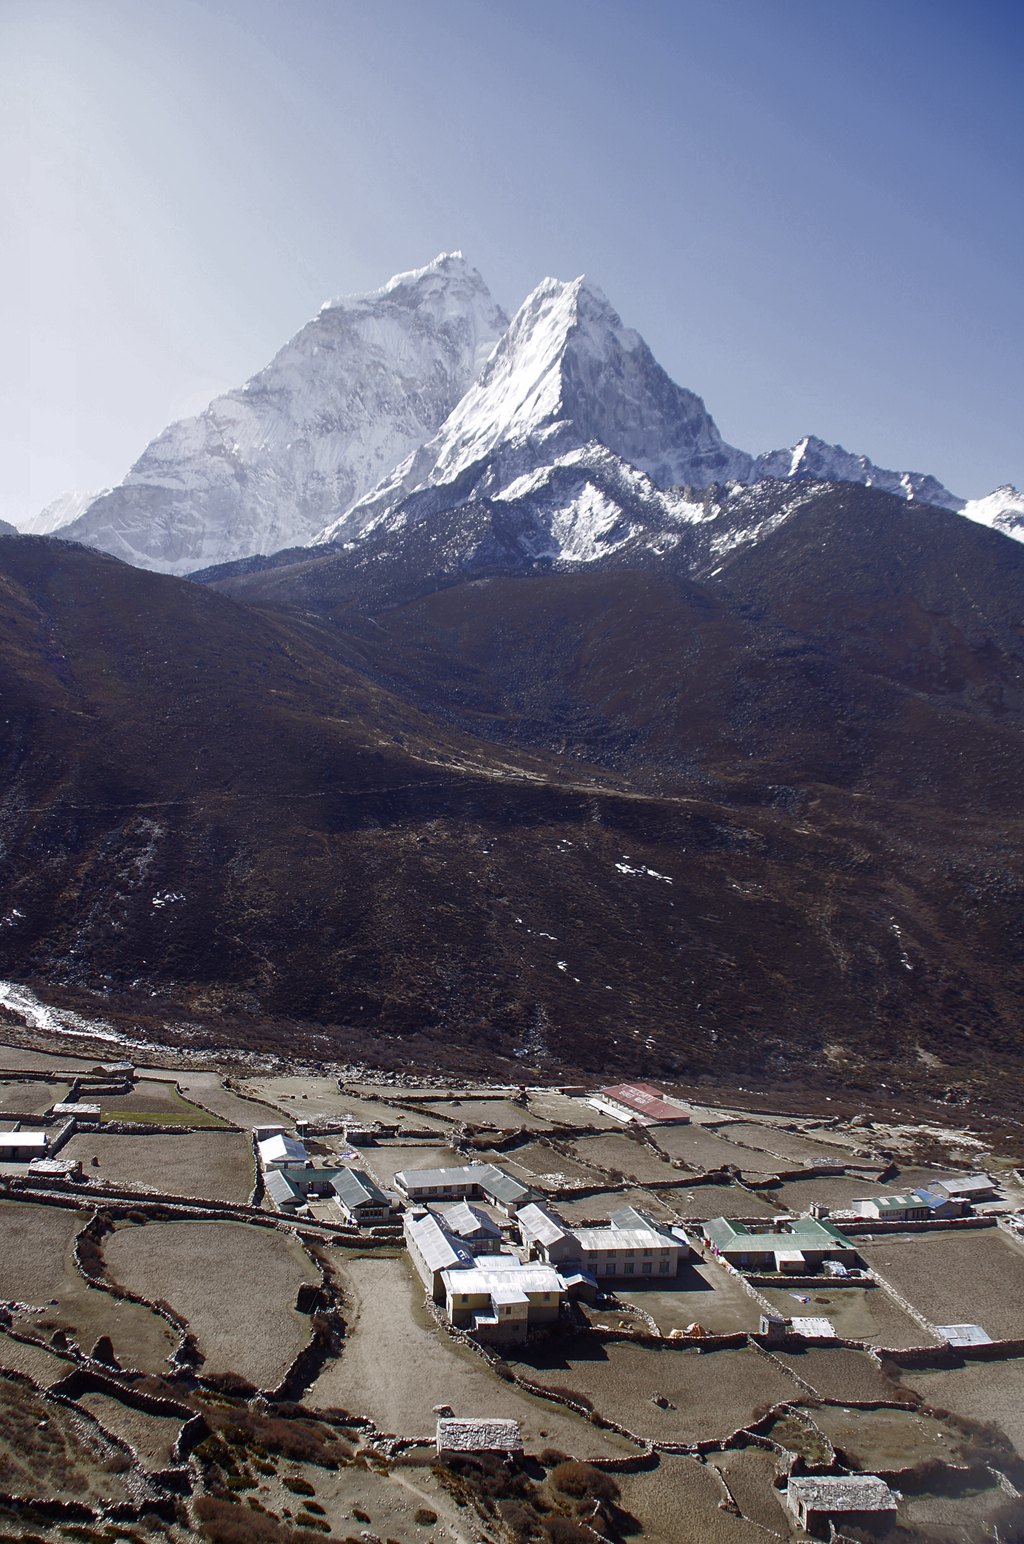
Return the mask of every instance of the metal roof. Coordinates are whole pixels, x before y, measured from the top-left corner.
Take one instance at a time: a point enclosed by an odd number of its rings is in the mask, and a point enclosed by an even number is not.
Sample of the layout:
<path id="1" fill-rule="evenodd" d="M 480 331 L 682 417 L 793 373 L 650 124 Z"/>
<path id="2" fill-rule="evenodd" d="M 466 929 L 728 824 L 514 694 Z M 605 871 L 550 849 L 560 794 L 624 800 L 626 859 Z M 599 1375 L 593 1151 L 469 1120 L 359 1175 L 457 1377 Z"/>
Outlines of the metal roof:
<path id="1" fill-rule="evenodd" d="M 721 1251 L 753 1253 L 775 1253 L 780 1250 L 812 1251 L 839 1247 L 853 1252 L 855 1245 L 831 1224 L 809 1217 L 779 1219 L 777 1228 L 769 1224 L 752 1227 L 721 1217 L 702 1224 L 705 1237 Z"/>
<path id="2" fill-rule="evenodd" d="M 987 1344 L 991 1343 L 991 1338 L 979 1324 L 956 1324 L 954 1325 L 936 1325 L 936 1330 L 952 1347 Z"/>
<path id="3" fill-rule="evenodd" d="M 468 1237 L 482 1232 L 490 1238 L 501 1237 L 501 1231 L 497 1224 L 483 1211 L 464 1201 L 444 1212 L 444 1227 L 459 1236 Z"/>
<path id="4" fill-rule="evenodd" d="M 479 1183 L 479 1171 L 486 1166 L 480 1165 L 465 1166 L 430 1169 L 418 1169 L 398 1171 L 395 1175 L 395 1181 L 405 1189 L 425 1187 L 434 1188 L 457 1188 L 461 1186 L 469 1187 Z"/>
<path id="5" fill-rule="evenodd" d="M 815 1316 L 793 1316 L 789 1322 L 793 1332 L 806 1338 L 836 1338 L 836 1331 L 834 1325 L 827 1317 Z"/>
<path id="6" fill-rule="evenodd" d="M 481 1171 L 478 1182 L 487 1194 L 505 1203 L 512 1203 L 530 1195 L 529 1188 L 492 1163 L 478 1166 Z"/>
<path id="7" fill-rule="evenodd" d="M 296 1164 L 302 1164 L 308 1157 L 307 1148 L 296 1139 L 283 1134 L 277 1134 L 257 1143 L 261 1162 L 286 1162 Z"/>
<path id="8" fill-rule="evenodd" d="M 880 1213 L 901 1210 L 919 1210 L 925 1204 L 918 1193 L 906 1193 L 895 1195 L 888 1194 L 854 1199 L 852 1205 L 874 1205 Z"/>
<path id="9" fill-rule="evenodd" d="M 626 1251 L 680 1247 L 678 1241 L 649 1228 L 586 1227 L 574 1231 L 573 1235 L 582 1250 L 588 1252 L 617 1250 Z"/>
<path id="10" fill-rule="evenodd" d="M 666 1232 L 650 1214 L 639 1208 L 632 1206 L 625 1206 L 610 1214 L 608 1221 L 613 1228 L 621 1229 L 642 1228 L 652 1230 L 656 1232 Z"/>
<path id="11" fill-rule="evenodd" d="M 525 1242 L 536 1241 L 545 1245 L 554 1244 L 569 1236 L 568 1231 L 556 1215 L 538 1203 L 530 1203 L 518 1211 L 516 1219 Z"/>
<path id="12" fill-rule="evenodd" d="M 604 1098 L 611 1100 L 655 1122 L 688 1121 L 690 1117 L 688 1111 L 670 1099 L 661 1088 L 643 1083 L 624 1083 L 601 1088 L 600 1093 Z"/>
<path id="13" fill-rule="evenodd" d="M 416 1247 L 430 1271 L 473 1266 L 472 1252 L 458 1239 L 447 1231 L 432 1213 L 418 1219 L 406 1213 L 404 1220 L 405 1235 Z"/>
<path id="14" fill-rule="evenodd" d="M 378 1207 L 385 1207 L 389 1205 L 388 1198 L 376 1183 L 363 1170 L 343 1168 L 335 1174 L 331 1181 L 331 1186 L 341 1201 L 351 1209 L 368 1204 Z"/>
<path id="15" fill-rule="evenodd" d="M 265 1176 L 265 1191 L 278 1206 L 293 1201 L 301 1203 L 304 1199 L 299 1191 L 292 1186 L 285 1174 L 278 1170 L 272 1170 Z"/>
<path id="16" fill-rule="evenodd" d="M 22 1147 L 28 1149 L 45 1149 L 48 1143 L 47 1133 L 42 1131 L 0 1131 L 0 1147 Z"/>
<path id="17" fill-rule="evenodd" d="M 953 1176 L 947 1179 L 936 1181 L 934 1188 L 956 1197 L 963 1196 L 981 1195 L 998 1188 L 992 1177 L 983 1171 L 965 1176 Z"/>
<path id="18" fill-rule="evenodd" d="M 513 1257 L 487 1256 L 476 1260 L 470 1268 L 453 1271 L 448 1282 L 449 1271 L 442 1272 L 442 1278 L 453 1293 L 485 1294 L 493 1298 L 496 1294 L 519 1293 L 559 1293 L 564 1291 L 564 1281 L 557 1271 L 549 1266 L 533 1263 L 524 1265 Z"/>

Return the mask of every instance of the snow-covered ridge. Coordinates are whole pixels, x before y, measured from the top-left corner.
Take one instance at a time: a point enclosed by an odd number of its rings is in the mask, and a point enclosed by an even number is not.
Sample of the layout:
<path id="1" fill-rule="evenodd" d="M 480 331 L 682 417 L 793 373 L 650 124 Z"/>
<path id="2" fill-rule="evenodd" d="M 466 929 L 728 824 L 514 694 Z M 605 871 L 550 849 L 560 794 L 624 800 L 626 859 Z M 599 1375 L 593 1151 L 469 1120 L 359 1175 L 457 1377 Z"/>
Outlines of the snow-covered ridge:
<path id="1" fill-rule="evenodd" d="M 927 474 L 889 470 L 814 436 L 756 457 L 725 442 L 700 397 L 670 380 L 638 333 L 626 326 L 600 290 L 588 278 L 542 280 L 509 323 L 461 252 L 448 252 L 368 293 L 331 299 L 261 372 L 193 418 L 169 426 L 144 452 L 119 487 L 96 496 L 68 496 L 23 526 L 24 530 L 56 531 L 148 568 L 181 574 L 216 563 L 318 542 L 351 543 L 376 530 L 393 530 L 481 500 L 498 501 L 522 525 L 524 550 L 554 558 L 590 562 L 638 539 L 657 552 L 676 543 L 682 523 L 713 518 L 702 491 L 774 480 L 799 484 L 844 481 L 875 487 L 906 500 L 956 510 L 1007 535 L 1024 540 L 1024 499 L 1011 487 L 966 504 Z M 748 536 L 729 523 L 727 547 L 746 544 Z"/>
<path id="2" fill-rule="evenodd" d="M 966 502 L 960 512 L 967 518 L 1019 540 L 1024 540 L 1024 495 L 1011 485 L 1004 485 L 987 496 Z"/>

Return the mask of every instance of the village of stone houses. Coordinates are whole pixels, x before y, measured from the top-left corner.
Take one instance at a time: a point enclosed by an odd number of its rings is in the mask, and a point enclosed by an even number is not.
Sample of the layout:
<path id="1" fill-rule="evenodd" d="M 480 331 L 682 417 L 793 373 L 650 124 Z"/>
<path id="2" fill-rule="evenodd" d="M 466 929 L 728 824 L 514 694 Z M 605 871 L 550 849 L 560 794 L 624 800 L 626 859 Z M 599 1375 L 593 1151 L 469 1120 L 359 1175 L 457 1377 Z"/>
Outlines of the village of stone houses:
<path id="1" fill-rule="evenodd" d="M 949 1122 L 900 1123 L 863 1113 L 712 1106 L 645 1082 L 544 1087 L 479 1087 L 343 1068 L 132 1049 L 64 1033 L 57 1040 L 7 1016 L 0 1053 L 0 1538 L 23 1541 L 357 1541 L 361 1544 L 593 1544 L 604 1539 L 749 1544 L 803 1539 L 1016 1540 L 1024 1481 L 1024 1190 L 1019 1155 L 951 1110 Z"/>

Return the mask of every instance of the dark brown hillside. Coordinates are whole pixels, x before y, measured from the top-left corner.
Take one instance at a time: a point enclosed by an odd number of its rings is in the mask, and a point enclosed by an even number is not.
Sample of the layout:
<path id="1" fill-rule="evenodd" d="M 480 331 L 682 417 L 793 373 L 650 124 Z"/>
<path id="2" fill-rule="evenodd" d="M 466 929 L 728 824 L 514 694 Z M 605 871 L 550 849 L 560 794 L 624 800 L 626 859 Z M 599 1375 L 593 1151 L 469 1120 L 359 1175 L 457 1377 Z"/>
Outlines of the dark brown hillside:
<path id="1" fill-rule="evenodd" d="M 840 624 L 839 606 L 866 607 L 897 559 L 902 527 L 890 521 L 891 552 L 858 570 L 836 527 L 815 543 L 795 518 L 703 586 L 669 565 L 518 575 L 453 572 L 428 594 L 396 556 L 390 601 L 385 559 L 363 607 L 342 556 L 302 564 L 291 592 L 285 566 L 246 579 L 259 609 L 200 586 L 145 574 L 79 548 L 29 538 L 0 540 L 0 686 L 4 707 L 0 975 L 62 984 L 197 1026 L 198 1036 L 321 1046 L 383 1062 L 553 1070 L 559 1065 L 745 1080 L 829 1080 L 867 1089 L 903 1076 L 938 1093 L 965 1080 L 993 1085 L 1021 1060 L 1022 836 L 1011 770 L 1020 751 L 1011 543 L 1006 581 L 959 554 L 955 583 L 907 596 L 931 618 L 928 637 L 900 641 L 902 580 L 889 590 L 891 640 L 874 656 Z M 938 683 L 919 672 L 936 638 L 948 657 Z M 777 616 L 770 603 L 774 544 L 782 582 Z M 967 669 L 980 644 L 989 669 Z"/>

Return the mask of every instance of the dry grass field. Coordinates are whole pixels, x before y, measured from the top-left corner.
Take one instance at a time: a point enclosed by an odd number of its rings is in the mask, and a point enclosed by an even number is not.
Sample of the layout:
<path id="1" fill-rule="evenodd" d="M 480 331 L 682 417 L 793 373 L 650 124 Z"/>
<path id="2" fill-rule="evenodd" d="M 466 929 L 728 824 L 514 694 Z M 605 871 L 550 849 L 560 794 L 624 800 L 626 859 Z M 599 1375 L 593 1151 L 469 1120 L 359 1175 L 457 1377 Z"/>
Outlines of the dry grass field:
<path id="1" fill-rule="evenodd" d="M 954 1433 L 936 1419 L 914 1412 L 887 1410 L 847 1410 L 840 1406 L 823 1406 L 813 1412 L 815 1423 L 841 1452 L 848 1467 L 869 1472 L 881 1467 L 897 1467 L 934 1459 L 944 1463 L 962 1462 L 961 1444 Z"/>
<path id="2" fill-rule="evenodd" d="M 648 1180 L 668 1180 L 674 1177 L 672 1165 L 644 1143 L 623 1134 L 601 1133 L 577 1139 L 572 1146 L 582 1161 L 635 1178 L 642 1183 Z"/>
<path id="3" fill-rule="evenodd" d="M 480 1161 L 491 1162 L 507 1169 L 525 1183 L 558 1183 L 558 1176 L 588 1184 L 600 1183 L 600 1176 L 585 1165 L 541 1142 L 528 1142 L 504 1152 L 483 1150 L 473 1156 Z"/>
<path id="4" fill-rule="evenodd" d="M 756 1302 L 743 1288 L 735 1277 L 715 1264 L 706 1264 L 696 1258 L 686 1264 L 670 1286 L 626 1287 L 618 1281 L 612 1284 L 616 1297 L 644 1310 L 652 1316 L 664 1335 L 674 1328 L 684 1329 L 695 1321 L 712 1333 L 721 1334 L 757 1331 L 760 1311 Z M 617 1323 L 615 1313 L 604 1316 Z"/>
<path id="5" fill-rule="evenodd" d="M 759 1149 L 780 1159 L 788 1166 L 806 1161 L 842 1162 L 852 1157 L 851 1143 L 839 1141 L 833 1142 L 784 1129 L 781 1125 L 738 1120 L 718 1129 L 718 1135 L 737 1143 Z"/>
<path id="6" fill-rule="evenodd" d="M 361 1163 L 383 1188 L 392 1188 L 395 1173 L 399 1171 L 462 1166 L 466 1161 L 451 1148 L 444 1146 L 420 1146 L 396 1144 L 388 1145 L 381 1144 L 361 1149 L 360 1155 Z"/>
<path id="7" fill-rule="evenodd" d="M 189 1068 L 177 1077 L 184 1094 L 196 1105 L 245 1130 L 255 1125 L 272 1122 L 277 1118 L 274 1111 L 225 1087 L 222 1075 L 216 1072 Z M 153 1078 L 174 1078 L 173 1074 L 154 1074 Z"/>
<path id="8" fill-rule="evenodd" d="M 151 1300 L 165 1300 L 187 1320 L 206 1358 L 204 1371 L 215 1373 L 234 1372 L 260 1387 L 275 1387 L 310 1336 L 310 1319 L 294 1311 L 298 1286 L 320 1278 L 296 1240 L 267 1228 L 209 1221 L 175 1221 L 123 1227 L 103 1242 L 108 1276 Z"/>
<path id="9" fill-rule="evenodd" d="M 536 1129 L 544 1127 L 549 1123 L 529 1108 L 513 1103 L 509 1098 L 495 1099 L 476 1098 L 455 1095 L 442 1101 L 432 1101 L 430 1105 L 425 1107 L 431 1113 L 450 1116 L 467 1123 L 494 1127 L 499 1130 Z"/>
<path id="10" fill-rule="evenodd" d="M 551 1445 L 580 1457 L 628 1452 L 631 1447 L 613 1434 L 602 1432 L 571 1411 L 530 1396 L 497 1378 L 482 1358 L 455 1343 L 438 1329 L 423 1306 L 423 1287 L 406 1259 L 345 1259 L 340 1269 L 346 1296 L 347 1337 L 340 1359 L 329 1363 L 305 1399 L 314 1408 L 336 1408 L 367 1415 L 386 1432 L 432 1438 L 436 1419 L 432 1407 L 440 1401 L 451 1405 L 457 1416 L 492 1416 L 519 1419 L 528 1445 L 534 1449 Z"/>
<path id="11" fill-rule="evenodd" d="M 817 1396 L 834 1401 L 891 1399 L 900 1397 L 869 1353 L 843 1348 L 822 1348 L 814 1347 L 801 1351 L 789 1350 L 776 1352 L 778 1359 L 813 1389 Z"/>
<path id="12" fill-rule="evenodd" d="M 95 1057 L 78 1057 L 59 1051 L 39 1052 L 9 1043 L 0 1043 L 0 1069 L 9 1069 L 17 1071 L 67 1071 L 73 1075 L 90 1071 L 101 1060 L 120 1059 L 115 1045 L 104 1046 L 97 1044 Z"/>
<path id="13" fill-rule="evenodd" d="M 951 1370 L 905 1370 L 900 1373 L 901 1382 L 919 1393 L 928 1406 L 949 1411 L 966 1418 L 984 1423 L 992 1422 L 999 1426 L 1024 1459 L 1024 1358 L 995 1362 L 976 1362 Z"/>
<path id="14" fill-rule="evenodd" d="M 887 1188 L 897 1194 L 900 1187 L 883 1187 L 872 1177 L 826 1176 L 809 1176 L 795 1181 L 787 1181 L 768 1193 L 775 1198 L 776 1209 L 780 1211 L 807 1212 L 812 1205 L 819 1203 L 838 1209 L 848 1208 L 854 1199 L 882 1192 Z"/>
<path id="15" fill-rule="evenodd" d="M 521 1352 L 509 1361 L 520 1371 L 543 1384 L 575 1390 L 589 1397 L 600 1414 L 618 1420 L 637 1435 L 668 1441 L 690 1442 L 726 1436 L 777 1402 L 800 1397 L 795 1382 L 754 1350 L 697 1351 L 668 1342 L 653 1346 L 620 1341 L 599 1342 L 568 1338 Z M 653 1402 L 655 1392 L 667 1396 L 671 1407 L 663 1410 Z"/>
<path id="16" fill-rule="evenodd" d="M 155 1372 L 166 1368 L 166 1360 L 177 1341 L 163 1321 L 144 1307 L 115 1300 L 109 1294 L 87 1284 L 74 1265 L 72 1253 L 75 1234 L 85 1223 L 88 1213 L 29 1203 L 2 1201 L 0 1207 L 3 1248 L 0 1252 L 0 1297 L 46 1307 L 44 1314 L 25 1316 L 19 1327 L 46 1338 L 55 1328 L 63 1328 L 88 1351 L 102 1334 L 110 1334 L 117 1355 L 124 1366 Z M 7 1341 L 0 1348 L 5 1353 Z"/>
<path id="17" fill-rule="evenodd" d="M 860 1340 L 882 1347 L 902 1348 L 926 1344 L 929 1338 L 919 1325 L 906 1314 L 891 1297 L 879 1287 L 833 1286 L 827 1285 L 799 1290 L 801 1295 L 810 1297 L 810 1303 L 802 1304 L 795 1295 L 795 1289 L 769 1287 L 759 1289 L 777 1311 L 787 1317 L 811 1315 L 828 1318 L 841 1338 Z"/>
<path id="18" fill-rule="evenodd" d="M 76 1134 L 66 1145 L 61 1155 L 81 1160 L 87 1175 L 116 1186 L 127 1184 L 167 1193 L 246 1202 L 252 1190 L 254 1161 L 250 1139 L 240 1132 L 212 1131 L 200 1133 L 168 1133 L 119 1135 L 101 1132 Z"/>
<path id="19" fill-rule="evenodd" d="M 726 1494 L 712 1466 L 686 1457 L 662 1455 L 655 1471 L 617 1477 L 621 1492 L 620 1505 L 642 1525 L 644 1544 L 750 1544 L 765 1544 L 766 1535 L 758 1524 L 719 1508 Z M 769 1495 L 768 1500 L 778 1514 L 770 1525 L 782 1538 L 790 1537 L 782 1507 Z"/>
<path id="20" fill-rule="evenodd" d="M 178 1125 L 220 1129 L 224 1124 L 220 1117 L 178 1093 L 174 1081 L 169 1079 L 139 1078 L 128 1094 L 101 1095 L 99 1100 L 103 1119 L 107 1121 L 123 1121 L 149 1125 Z"/>
<path id="21" fill-rule="evenodd" d="M 705 1219 L 722 1216 L 733 1218 L 762 1218 L 774 1215 L 780 1208 L 774 1191 L 752 1192 L 739 1185 L 702 1185 L 688 1188 L 684 1179 L 678 1189 L 660 1192 L 667 1207 L 682 1221 L 693 1218 Z"/>
<path id="22" fill-rule="evenodd" d="M 577 1226 L 589 1221 L 597 1223 L 605 1222 L 612 1213 L 627 1205 L 632 1205 L 647 1211 L 658 1220 L 669 1221 L 674 1215 L 673 1202 L 667 1198 L 675 1194 L 647 1191 L 640 1188 L 624 1186 L 618 1189 L 562 1198 L 552 1203 L 556 1211 L 568 1221 Z"/>
<path id="23" fill-rule="evenodd" d="M 0 1082 L 0 1118 L 9 1118 L 13 1114 L 45 1114 L 53 1104 L 65 1101 L 70 1089 L 70 1083 L 23 1081 Z"/>
<path id="24" fill-rule="evenodd" d="M 1024 1251 L 995 1227 L 954 1233 L 929 1233 L 895 1236 L 864 1245 L 863 1254 L 868 1264 L 878 1269 L 917 1310 L 934 1323 L 979 1323 L 992 1338 L 1019 1337 L 1024 1331 Z"/>
<path id="25" fill-rule="evenodd" d="M 127 1466 L 121 1453 L 92 1422 L 78 1419 L 74 1412 L 45 1400 L 14 1379 L 0 1374 L 0 1490 L 22 1497 L 73 1496 L 94 1504 L 106 1500 L 122 1501 L 127 1495 L 124 1472 Z"/>
<path id="26" fill-rule="evenodd" d="M 595 1130 L 621 1130 L 621 1124 L 609 1116 L 593 1108 L 582 1098 L 549 1092 L 541 1093 L 532 1093 L 528 1095 L 530 1108 L 544 1124 L 549 1122 L 581 1127 L 589 1127 Z"/>
<path id="27" fill-rule="evenodd" d="M 698 1125 L 658 1128 L 652 1133 L 659 1145 L 671 1158 L 679 1160 L 696 1172 L 710 1172 L 723 1167 L 733 1167 L 747 1172 L 772 1174 L 791 1165 L 763 1152 L 738 1146 L 714 1131 L 709 1131 Z"/>
<path id="28" fill-rule="evenodd" d="M 24 1343 L 5 1333 L 0 1336 L 0 1369 L 22 1373 L 40 1386 L 46 1388 L 66 1376 L 73 1364 L 67 1359 L 36 1345 Z M 20 1332 L 33 1333 L 31 1323 L 23 1319 L 17 1326 Z"/>
<path id="29" fill-rule="evenodd" d="M 274 1106 L 283 1120 L 308 1119 L 324 1116 L 336 1119 L 349 1115 L 361 1120 L 379 1120 L 396 1123 L 409 1129 L 423 1128 L 441 1131 L 451 1129 L 451 1122 L 440 1119 L 424 1106 L 411 1110 L 372 1100 L 362 1099 L 356 1094 L 343 1093 L 334 1078 L 310 1078 L 284 1075 L 238 1080 L 241 1093 L 249 1093 Z M 268 1122 L 275 1120 L 274 1110 L 259 1105 L 263 1110 L 262 1119 Z"/>
<path id="30" fill-rule="evenodd" d="M 785 1527 L 785 1517 L 774 1488 L 774 1482 L 779 1471 L 779 1461 L 773 1453 L 754 1447 L 727 1450 L 710 1458 L 707 1462 L 722 1473 L 744 1517 L 751 1521 L 776 1532 Z"/>

